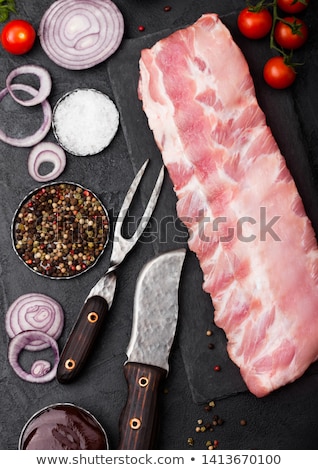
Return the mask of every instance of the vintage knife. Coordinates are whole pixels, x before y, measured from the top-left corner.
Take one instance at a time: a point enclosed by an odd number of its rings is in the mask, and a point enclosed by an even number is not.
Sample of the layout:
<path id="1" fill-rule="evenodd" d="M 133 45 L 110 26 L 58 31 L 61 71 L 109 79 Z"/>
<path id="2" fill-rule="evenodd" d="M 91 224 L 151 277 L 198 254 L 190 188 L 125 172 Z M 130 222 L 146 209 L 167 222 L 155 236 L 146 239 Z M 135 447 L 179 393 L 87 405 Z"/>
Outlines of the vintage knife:
<path id="1" fill-rule="evenodd" d="M 120 440 L 118 449 L 132 450 L 153 449 L 155 444 L 158 424 L 158 392 L 169 370 L 168 359 L 175 334 L 178 316 L 178 298 L 179 282 L 186 251 L 185 248 L 162 254 L 148 262 L 140 273 L 137 282 L 135 294 L 133 319 L 131 336 L 127 351 L 127 361 L 124 366 L 124 372 L 128 387 L 127 401 L 120 418 Z"/>

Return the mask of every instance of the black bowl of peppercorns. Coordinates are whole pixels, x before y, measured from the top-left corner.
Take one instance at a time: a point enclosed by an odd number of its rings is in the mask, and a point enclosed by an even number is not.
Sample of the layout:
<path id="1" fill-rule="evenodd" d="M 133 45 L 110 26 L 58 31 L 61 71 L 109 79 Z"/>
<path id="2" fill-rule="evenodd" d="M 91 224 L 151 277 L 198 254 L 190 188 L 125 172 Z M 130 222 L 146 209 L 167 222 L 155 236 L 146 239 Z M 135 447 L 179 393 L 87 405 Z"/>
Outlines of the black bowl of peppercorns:
<path id="1" fill-rule="evenodd" d="M 106 209 L 96 195 L 91 191 L 76 183 L 70 182 L 57 182 L 42 186 L 34 190 L 22 201 L 13 218 L 11 234 L 14 250 L 26 266 L 37 274 L 54 279 L 65 279 L 72 278 L 85 272 L 95 264 L 103 252 L 109 238 L 109 217 Z"/>

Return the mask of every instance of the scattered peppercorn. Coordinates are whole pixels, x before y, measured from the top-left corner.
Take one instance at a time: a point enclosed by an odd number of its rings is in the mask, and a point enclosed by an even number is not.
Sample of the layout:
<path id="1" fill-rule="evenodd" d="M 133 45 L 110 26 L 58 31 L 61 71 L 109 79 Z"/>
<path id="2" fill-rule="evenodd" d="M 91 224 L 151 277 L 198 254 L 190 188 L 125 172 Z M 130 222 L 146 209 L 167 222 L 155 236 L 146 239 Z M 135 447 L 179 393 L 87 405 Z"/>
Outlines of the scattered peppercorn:
<path id="1" fill-rule="evenodd" d="M 211 330 L 207 330 L 206 335 L 208 336 L 212 336 L 213 332 Z"/>
<path id="2" fill-rule="evenodd" d="M 194 445 L 194 441 L 192 437 L 191 437 L 187 439 L 187 442 L 189 446 L 193 446 Z"/>
<path id="3" fill-rule="evenodd" d="M 220 365 L 215 365 L 214 367 L 214 371 L 218 372 L 222 370 L 221 369 Z"/>
<path id="4" fill-rule="evenodd" d="M 168 5 L 164 7 L 164 11 L 167 12 L 171 11 L 171 9 L 172 7 Z"/>
<path id="5" fill-rule="evenodd" d="M 242 426 L 246 426 L 247 422 L 245 419 L 241 419 L 240 421 L 240 425 Z"/>
<path id="6" fill-rule="evenodd" d="M 139 31 L 142 32 L 146 29 L 145 28 L 143 25 L 139 25 L 138 28 Z"/>
<path id="7" fill-rule="evenodd" d="M 22 260 L 36 273 L 53 278 L 64 278 L 80 274 L 94 264 L 103 251 L 109 235 L 109 220 L 106 210 L 94 194 L 80 186 L 72 183 L 55 183 L 36 190 L 25 200 L 17 211 L 13 225 L 13 238 L 16 251 Z"/>
<path id="8" fill-rule="evenodd" d="M 213 343 L 209 343 L 208 346 L 209 349 L 212 350 L 215 348 L 214 344 Z"/>

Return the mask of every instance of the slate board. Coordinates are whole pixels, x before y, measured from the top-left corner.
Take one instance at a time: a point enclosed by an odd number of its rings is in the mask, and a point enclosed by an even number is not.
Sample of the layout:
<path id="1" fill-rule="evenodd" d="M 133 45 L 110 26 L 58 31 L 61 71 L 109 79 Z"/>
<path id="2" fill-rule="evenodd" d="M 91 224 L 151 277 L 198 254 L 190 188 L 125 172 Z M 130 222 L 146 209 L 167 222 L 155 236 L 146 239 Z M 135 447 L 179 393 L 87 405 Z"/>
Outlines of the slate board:
<path id="1" fill-rule="evenodd" d="M 216 327 L 213 322 L 213 307 L 210 297 L 202 291 L 202 275 L 196 256 L 188 252 L 180 288 L 180 309 L 178 338 L 194 402 L 205 403 L 212 399 L 222 398 L 246 391 L 246 387 L 240 375 L 239 370 L 228 357 L 226 349 L 226 338 L 223 331 Z M 221 18 L 242 50 L 249 64 L 259 103 L 266 115 L 268 122 L 292 173 L 308 214 L 317 233 L 318 225 L 318 214 L 316 210 L 317 192 L 313 165 L 309 155 L 310 150 L 307 146 L 304 133 L 304 122 L 300 122 L 296 109 L 295 91 L 287 90 L 282 91 L 272 90 L 264 84 L 262 77 L 262 67 L 266 57 L 271 57 L 267 40 L 254 42 L 245 39 L 238 34 L 236 23 L 237 13 L 232 13 Z M 111 59 L 108 64 L 108 70 L 110 81 L 121 118 L 121 124 L 133 165 L 138 168 L 145 157 L 150 158 L 152 166 L 159 168 L 162 163 L 161 155 L 155 143 L 137 94 L 137 87 L 139 75 L 138 66 L 140 52 L 143 48 L 150 47 L 158 40 L 172 32 L 177 28 L 170 28 L 154 34 L 124 41 L 121 46 L 120 53 Z M 178 222 L 175 208 L 176 200 L 170 180 L 166 183 L 156 214 L 159 232 L 154 243 L 158 251 L 172 249 L 185 244 L 187 235 L 185 230 Z M 222 374 L 216 374 L 212 368 L 219 363 L 222 368 Z M 303 90 L 297 87 L 297 100 L 301 103 Z M 315 363 L 309 368 L 308 373 L 316 373 L 318 367 Z M 206 332 L 210 328 L 213 332 L 213 337 L 207 337 Z M 215 345 L 214 349 L 210 350 L 208 345 L 211 341 Z"/>

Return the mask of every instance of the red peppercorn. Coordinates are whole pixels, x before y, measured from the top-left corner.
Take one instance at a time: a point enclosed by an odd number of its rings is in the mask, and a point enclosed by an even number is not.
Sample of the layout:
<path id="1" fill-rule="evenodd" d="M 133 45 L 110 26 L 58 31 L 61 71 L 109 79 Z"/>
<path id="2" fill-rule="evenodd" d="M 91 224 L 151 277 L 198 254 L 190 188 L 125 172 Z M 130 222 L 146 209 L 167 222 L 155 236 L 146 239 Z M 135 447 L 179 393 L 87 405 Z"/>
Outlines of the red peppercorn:
<path id="1" fill-rule="evenodd" d="M 143 25 L 139 25 L 138 28 L 139 31 L 142 32 L 146 29 L 145 28 Z"/>
<path id="2" fill-rule="evenodd" d="M 168 5 L 164 7 L 164 11 L 167 12 L 169 12 L 171 10 L 171 6 Z"/>
<path id="3" fill-rule="evenodd" d="M 219 372 L 221 369 L 222 368 L 218 365 L 217 365 L 215 366 L 214 367 L 214 371 Z"/>

